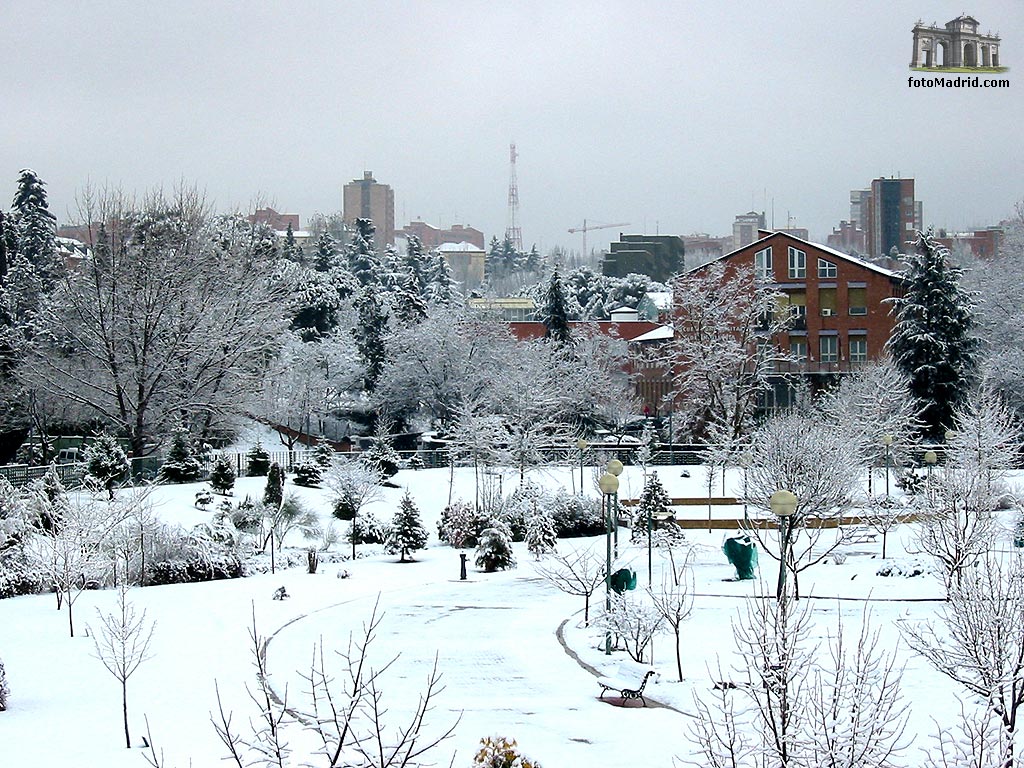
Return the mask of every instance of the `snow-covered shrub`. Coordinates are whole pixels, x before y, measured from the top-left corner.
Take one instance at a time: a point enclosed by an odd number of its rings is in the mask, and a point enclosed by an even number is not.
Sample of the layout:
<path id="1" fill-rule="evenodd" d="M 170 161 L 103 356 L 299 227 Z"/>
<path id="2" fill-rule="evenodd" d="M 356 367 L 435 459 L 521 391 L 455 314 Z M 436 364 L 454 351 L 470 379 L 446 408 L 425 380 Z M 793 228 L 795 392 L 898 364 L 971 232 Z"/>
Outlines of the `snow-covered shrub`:
<path id="1" fill-rule="evenodd" d="M 10 694 L 10 690 L 6 675 L 4 664 L 2 659 L 0 659 L 0 712 L 6 711 L 8 698 Z"/>
<path id="2" fill-rule="evenodd" d="M 409 469 L 417 470 L 422 469 L 425 465 L 423 460 L 419 453 L 414 453 L 410 458 L 408 462 Z"/>
<path id="3" fill-rule="evenodd" d="M 902 490 L 908 495 L 915 496 L 925 492 L 926 475 L 917 474 L 912 467 L 896 471 L 895 485 Z"/>
<path id="4" fill-rule="evenodd" d="M 651 532 L 651 543 L 654 548 L 670 548 L 682 546 L 687 543 L 685 531 L 682 527 L 674 523 L 667 523 Z M 637 520 L 636 524 L 631 530 L 631 543 L 642 544 L 646 546 L 648 532 L 645 520 Z"/>
<path id="5" fill-rule="evenodd" d="M 247 476 L 266 476 L 269 470 L 271 464 L 269 454 L 263 447 L 261 442 L 258 440 L 249 450 L 246 454 L 246 472 Z"/>
<path id="6" fill-rule="evenodd" d="M 880 566 L 876 573 L 878 576 L 889 577 L 902 577 L 909 578 L 928 574 L 934 570 L 930 565 L 916 559 L 911 560 L 887 562 Z"/>
<path id="7" fill-rule="evenodd" d="M 239 577 L 243 575 L 242 564 L 237 554 L 229 547 L 215 540 L 211 525 L 205 524 L 186 534 L 181 529 L 164 526 L 155 527 L 149 538 L 149 556 L 144 584 L 151 585 L 197 582 Z"/>
<path id="8" fill-rule="evenodd" d="M 420 512 L 407 490 L 401 501 L 400 506 L 393 519 L 385 541 L 385 551 L 389 554 L 400 554 L 400 561 L 405 562 L 407 557 L 411 557 L 412 553 L 426 547 L 428 534 L 421 520 Z"/>
<path id="9" fill-rule="evenodd" d="M 481 738 L 481 746 L 474 758 L 471 768 L 541 768 L 540 763 L 531 760 L 518 751 L 517 742 L 501 736 Z"/>
<path id="10" fill-rule="evenodd" d="M 285 498 L 280 507 L 276 508 L 264 506 L 264 511 L 269 519 L 269 526 L 272 530 L 279 547 L 283 546 L 287 534 L 294 530 L 298 532 L 307 540 L 319 537 L 322 532 L 317 514 L 302 504 L 300 500 L 290 495 Z"/>
<path id="11" fill-rule="evenodd" d="M 37 593 L 45 582 L 46 574 L 39 564 L 32 564 L 20 547 L 0 553 L 0 599 L 17 596 Z"/>
<path id="12" fill-rule="evenodd" d="M 268 469 L 267 480 L 263 497 L 263 503 L 269 507 L 279 507 L 283 501 L 283 494 L 285 482 L 285 474 L 281 466 L 277 462 L 273 462 Z"/>
<path id="13" fill-rule="evenodd" d="M 318 550 L 314 547 L 307 548 L 307 572 L 314 575 L 317 571 L 319 564 L 319 555 Z"/>
<path id="14" fill-rule="evenodd" d="M 260 532 L 264 515 L 264 508 L 248 496 L 233 509 L 228 516 L 232 525 L 240 532 L 254 535 Z"/>
<path id="15" fill-rule="evenodd" d="M 294 484 L 306 487 L 315 487 L 319 486 L 322 476 L 322 466 L 314 461 L 305 461 L 295 466 L 295 470 Z"/>
<path id="16" fill-rule="evenodd" d="M 158 480 L 162 482 L 177 483 L 191 482 L 200 479 L 202 472 L 202 467 L 194 453 L 188 430 L 183 427 L 177 427 L 173 434 L 171 446 L 158 473 Z"/>
<path id="17" fill-rule="evenodd" d="M 195 506 L 199 509 L 205 511 L 208 506 L 213 503 L 214 499 L 213 495 L 210 491 L 203 489 L 195 493 Z"/>
<path id="18" fill-rule="evenodd" d="M 574 495 L 560 488 L 549 502 L 553 518 L 560 538 L 583 537 L 603 534 L 605 530 L 600 498 Z"/>
<path id="19" fill-rule="evenodd" d="M 121 482 L 127 478 L 130 472 L 130 464 L 124 451 L 113 436 L 102 434 L 86 447 L 83 456 L 86 466 L 87 475 L 93 479 L 99 487 L 105 489 L 112 500 L 114 494 L 114 488 Z"/>
<path id="20" fill-rule="evenodd" d="M 230 493 L 234 485 L 236 477 L 235 471 L 230 460 L 225 457 L 219 457 L 214 463 L 209 475 L 208 481 L 212 489 L 216 492 L 225 495 Z"/>
<path id="21" fill-rule="evenodd" d="M 348 542 L 356 544 L 383 544 L 387 535 L 387 527 L 371 513 L 364 513 L 359 515 L 353 520 L 346 538 Z"/>
<path id="22" fill-rule="evenodd" d="M 455 500 L 443 510 L 438 525 L 438 531 L 439 539 L 456 548 L 463 548 L 476 546 L 480 532 L 486 527 L 487 520 L 475 512 L 472 505 L 461 500 Z"/>
<path id="23" fill-rule="evenodd" d="M 501 520 L 492 520 L 489 526 L 482 531 L 476 551 L 475 565 L 489 573 L 501 569 L 510 569 L 516 567 L 516 562 L 513 554 L 511 533 L 507 526 Z"/>
<path id="24" fill-rule="evenodd" d="M 378 435 L 368 451 L 362 455 L 363 462 L 371 469 L 376 472 L 382 484 L 397 473 L 399 468 L 399 455 L 385 436 Z"/>

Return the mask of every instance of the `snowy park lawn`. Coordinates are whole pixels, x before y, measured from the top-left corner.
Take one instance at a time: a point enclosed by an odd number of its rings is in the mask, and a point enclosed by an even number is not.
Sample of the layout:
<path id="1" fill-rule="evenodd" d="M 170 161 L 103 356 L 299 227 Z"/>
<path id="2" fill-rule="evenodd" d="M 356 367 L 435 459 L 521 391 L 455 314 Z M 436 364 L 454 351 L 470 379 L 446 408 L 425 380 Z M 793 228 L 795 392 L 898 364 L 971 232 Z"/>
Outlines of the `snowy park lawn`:
<path id="1" fill-rule="evenodd" d="M 129 598 L 157 622 L 150 659 L 128 683 L 133 743 L 141 745 L 147 716 L 153 740 L 168 766 L 218 766 L 226 753 L 209 720 L 217 705 L 214 682 L 239 727 L 258 714 L 246 691 L 253 681 L 250 632 L 254 614 L 258 633 L 268 639 L 267 662 L 274 691 L 301 709 L 314 645 L 340 650 L 369 617 L 377 600 L 384 617 L 368 657 L 378 667 L 398 656 L 382 681 L 389 720 L 397 725 L 416 703 L 436 658 L 445 686 L 427 720 L 426 734 L 442 732 L 459 719 L 455 735 L 430 756 L 429 763 L 467 767 L 482 736 L 499 735 L 517 739 L 521 750 L 547 768 L 673 766 L 673 758 L 693 759 L 688 734 L 696 695 L 708 696 L 714 680 L 742 681 L 743 660 L 735 656 L 731 627 L 748 596 L 773 594 L 777 564 L 762 553 L 758 580 L 737 582 L 720 548 L 727 531 L 687 530 L 693 548 L 694 612 L 682 629 L 683 682 L 678 681 L 672 635 L 659 634 L 652 649 L 659 676 L 648 688 L 650 707 L 619 707 L 599 700 L 595 674 L 611 674 L 626 657 L 621 651 L 605 656 L 601 632 L 582 623 L 583 599 L 562 594 L 536 574 L 533 557 L 516 543 L 517 569 L 489 574 L 474 569 L 471 550 L 468 580 L 459 581 L 459 552 L 437 541 L 437 521 L 449 497 L 449 470 L 402 471 L 370 511 L 387 523 L 408 488 L 432 537 L 428 548 L 403 565 L 376 546 L 361 546 L 357 561 L 323 565 L 314 576 L 301 567 L 230 581 L 132 589 Z M 8 712 L 0 713 L 0 767 L 69 766 L 114 768 L 145 766 L 142 749 L 124 749 L 118 685 L 93 655 L 92 639 L 68 636 L 66 614 L 56 610 L 52 594 L 0 600 L 0 650 L 11 689 Z M 935 575 L 882 577 L 879 542 L 843 546 L 844 562 L 828 560 L 801 573 L 801 590 L 814 604 L 814 638 L 824 655 L 841 616 L 845 630 L 858 631 L 866 606 L 883 645 L 904 662 L 903 695 L 910 707 L 908 763 L 913 765 L 939 726 L 961 711 L 956 697 L 965 695 L 899 642 L 899 622 L 933 617 L 944 592 Z M 193 507 L 198 484 L 156 487 L 152 496 L 157 516 L 188 528 L 212 516 Z M 702 469 L 694 467 L 685 479 L 679 467 L 660 467 L 658 473 L 671 497 L 707 495 Z M 116 594 L 106 590 L 85 593 L 75 605 L 78 627 L 96 623 L 95 609 L 111 610 Z M 617 567 L 633 567 L 641 589 L 648 583 L 646 547 L 632 544 L 623 530 Z M 928 561 L 910 554 L 913 527 L 904 524 L 889 534 L 891 562 Z M 556 468 L 529 472 L 530 480 L 549 487 L 579 488 L 579 472 Z M 326 492 L 289 485 L 287 490 L 329 519 Z M 296 766 L 317 746 L 297 724 L 288 730 Z M 455 470 L 453 498 L 474 499 L 473 469 Z M 636 499 L 643 487 L 640 468 L 626 467 L 619 496 Z M 233 500 L 262 495 L 264 478 L 241 478 L 235 485 Z M 559 549 L 605 546 L 604 538 L 559 540 Z M 659 586 L 665 558 L 654 552 L 652 581 Z M 740 495 L 739 473 L 727 475 L 727 495 Z M 506 493 L 518 483 L 518 473 L 507 469 L 502 477 Z M 736 517 L 743 509 L 713 507 L 715 517 Z M 291 598 L 275 602 L 271 594 L 283 585 Z M 604 603 L 600 590 L 591 605 L 592 617 Z M 708 510 L 694 506 L 692 516 L 699 519 Z"/>

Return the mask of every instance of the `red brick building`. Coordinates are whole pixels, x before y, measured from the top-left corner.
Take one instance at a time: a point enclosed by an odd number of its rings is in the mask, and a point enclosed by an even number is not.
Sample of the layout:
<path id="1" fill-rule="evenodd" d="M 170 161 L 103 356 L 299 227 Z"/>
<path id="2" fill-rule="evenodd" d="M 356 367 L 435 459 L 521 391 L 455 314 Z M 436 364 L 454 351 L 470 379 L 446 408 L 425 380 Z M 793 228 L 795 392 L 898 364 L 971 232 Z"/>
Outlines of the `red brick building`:
<path id="1" fill-rule="evenodd" d="M 483 232 L 472 227 L 459 224 L 454 224 L 448 229 L 439 228 L 422 221 L 417 220 L 411 222 L 395 233 L 401 237 L 416 236 L 426 250 L 432 250 L 445 243 L 459 244 L 464 242 L 475 246 L 481 250 L 485 250 L 485 244 Z"/>
<path id="2" fill-rule="evenodd" d="M 799 359 L 792 371 L 810 374 L 830 374 L 850 371 L 865 363 L 884 357 L 884 348 L 895 323 L 887 300 L 900 294 L 900 274 L 819 244 L 812 243 L 785 233 L 762 231 L 760 239 L 723 257 L 728 269 L 747 269 L 766 280 L 785 297 L 780 308 L 793 316 L 788 332 L 776 337 L 773 342 Z"/>
<path id="3" fill-rule="evenodd" d="M 976 258 L 992 258 L 998 255 L 1003 243 L 1005 232 L 1001 225 L 967 232 L 949 232 L 940 229 L 935 241 L 945 246 L 952 253 L 956 255 L 958 251 L 966 251 Z"/>
<path id="4" fill-rule="evenodd" d="M 287 230 L 290 224 L 293 231 L 300 231 L 300 218 L 298 214 L 282 214 L 267 206 L 266 208 L 258 209 L 252 214 L 247 217 L 247 221 L 251 224 L 265 224 L 275 231 L 283 232 Z"/>

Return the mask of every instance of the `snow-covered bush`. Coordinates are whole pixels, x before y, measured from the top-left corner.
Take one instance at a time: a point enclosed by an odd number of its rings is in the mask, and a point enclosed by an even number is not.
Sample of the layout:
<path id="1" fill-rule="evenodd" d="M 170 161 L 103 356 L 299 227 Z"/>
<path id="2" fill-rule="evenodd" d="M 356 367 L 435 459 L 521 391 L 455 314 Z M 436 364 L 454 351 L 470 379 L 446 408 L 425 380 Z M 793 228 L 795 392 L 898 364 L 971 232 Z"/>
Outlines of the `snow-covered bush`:
<path id="1" fill-rule="evenodd" d="M 86 447 L 83 455 L 86 466 L 86 474 L 93 479 L 97 486 L 106 490 L 110 499 L 114 498 L 114 488 L 121 482 L 127 478 L 130 472 L 130 464 L 124 451 L 113 436 L 102 434 Z"/>
<path id="2" fill-rule="evenodd" d="M 208 481 L 212 489 L 216 492 L 227 496 L 231 491 L 234 485 L 236 477 L 235 471 L 230 460 L 225 457 L 219 457 L 214 463 L 209 476 Z"/>
<path id="3" fill-rule="evenodd" d="M 510 569 L 516 567 L 516 562 L 513 554 L 511 533 L 507 526 L 501 520 L 492 520 L 489 526 L 482 531 L 476 551 L 475 565 L 489 573 L 499 570 Z"/>
<path id="4" fill-rule="evenodd" d="M 470 503 L 460 500 L 455 500 L 443 510 L 438 525 L 438 531 L 439 539 L 456 548 L 463 548 L 476 546 L 480 532 L 486 527 L 487 520 L 476 513 Z"/>
<path id="5" fill-rule="evenodd" d="M 203 489 L 195 493 L 195 505 L 197 508 L 205 511 L 208 506 L 213 503 L 214 499 L 213 495 L 210 491 Z"/>
<path id="6" fill-rule="evenodd" d="M 401 501 L 400 506 L 393 519 L 385 541 L 385 551 L 389 554 L 400 554 L 400 561 L 404 563 L 413 552 L 425 548 L 428 538 L 428 534 L 422 523 L 420 513 L 407 490 Z"/>
<path id="7" fill-rule="evenodd" d="M 2 659 L 0 659 L 0 712 L 7 710 L 7 703 L 10 692 L 9 685 L 7 681 L 4 664 Z"/>
<path id="8" fill-rule="evenodd" d="M 246 472 L 247 476 L 266 476 L 269 470 L 271 464 L 269 454 L 264 448 L 259 440 L 246 452 Z"/>
<path id="9" fill-rule="evenodd" d="M 376 472 L 382 484 L 397 473 L 399 468 L 399 456 L 386 436 L 378 434 L 369 450 L 362 455 L 362 459 L 366 466 Z"/>
<path id="10" fill-rule="evenodd" d="M 175 483 L 191 482 L 200 479 L 202 472 L 202 468 L 194 453 L 188 430 L 183 427 L 177 427 L 174 432 L 170 448 L 163 463 L 160 467 L 158 474 L 158 480 L 162 482 Z"/>
<path id="11" fill-rule="evenodd" d="M 150 585 L 197 582 L 239 577 L 243 575 L 242 564 L 237 554 L 229 547 L 215 540 L 209 533 L 212 526 L 199 527 L 191 533 L 185 533 L 179 528 L 161 526 L 155 527 L 149 538 L 149 554 L 144 583 Z"/>
<path id="12" fill-rule="evenodd" d="M 268 469 L 267 480 L 263 497 L 263 503 L 269 507 L 279 507 L 283 501 L 283 491 L 285 483 L 285 474 L 281 466 L 277 462 L 273 462 Z"/>
<path id="13" fill-rule="evenodd" d="M 387 527 L 371 513 L 364 513 L 359 515 L 353 520 L 346 538 L 349 543 L 360 544 L 383 544 L 387 535 Z"/>
<path id="14" fill-rule="evenodd" d="M 33 564 L 27 557 L 21 548 L 7 550 L 0 554 L 0 599 L 17 596 L 37 593 L 45 582 L 46 574 L 39 564 Z"/>
<path id="15" fill-rule="evenodd" d="M 294 484 L 307 487 L 315 487 L 319 486 L 322 476 L 322 466 L 314 461 L 305 461 L 295 466 L 295 471 Z"/>
<path id="16" fill-rule="evenodd" d="M 574 495 L 560 488 L 549 502 L 553 518 L 560 538 L 583 537 L 603 534 L 605 530 L 600 498 Z"/>
<path id="17" fill-rule="evenodd" d="M 518 751 L 517 741 L 500 736 L 481 738 L 481 746 L 474 758 L 471 768 L 541 768 L 540 763 L 531 760 Z"/>
<path id="18" fill-rule="evenodd" d="M 687 543 L 685 531 L 682 527 L 674 523 L 668 523 L 656 529 L 651 532 L 651 543 L 653 548 L 670 548 L 682 546 Z M 631 543 L 647 545 L 647 532 L 646 521 L 638 520 L 636 525 L 631 530 Z"/>
<path id="19" fill-rule="evenodd" d="M 313 460 L 322 470 L 330 467 L 335 457 L 335 451 L 331 445 L 324 439 L 319 439 L 313 448 L 312 455 Z"/>

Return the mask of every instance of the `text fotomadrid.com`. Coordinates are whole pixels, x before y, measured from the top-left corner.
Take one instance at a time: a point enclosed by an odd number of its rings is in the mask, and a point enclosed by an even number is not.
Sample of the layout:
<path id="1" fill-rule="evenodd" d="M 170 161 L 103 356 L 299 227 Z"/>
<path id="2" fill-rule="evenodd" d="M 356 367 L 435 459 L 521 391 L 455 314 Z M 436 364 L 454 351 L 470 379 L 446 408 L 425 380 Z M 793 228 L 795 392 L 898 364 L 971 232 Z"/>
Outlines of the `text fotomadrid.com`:
<path id="1" fill-rule="evenodd" d="M 993 88 L 1010 88 L 1010 79 L 982 78 L 978 76 L 970 77 L 920 77 L 908 76 L 908 87 L 919 87 L 966 88 L 970 87 Z"/>

